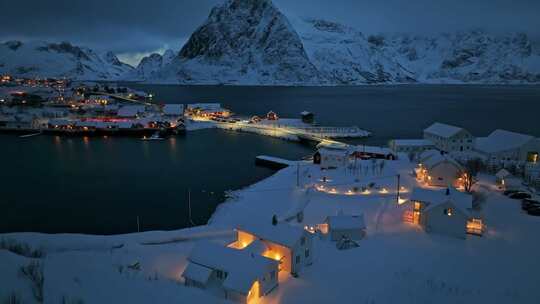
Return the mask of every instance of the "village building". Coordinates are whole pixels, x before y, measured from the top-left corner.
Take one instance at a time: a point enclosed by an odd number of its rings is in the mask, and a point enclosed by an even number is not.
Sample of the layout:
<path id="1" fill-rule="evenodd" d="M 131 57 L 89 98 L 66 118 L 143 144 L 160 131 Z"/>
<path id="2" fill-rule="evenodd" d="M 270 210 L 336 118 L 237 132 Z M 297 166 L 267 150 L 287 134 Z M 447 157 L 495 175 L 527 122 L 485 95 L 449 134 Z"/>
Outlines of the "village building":
<path id="1" fill-rule="evenodd" d="M 464 187 L 464 181 L 467 177 L 465 173 L 465 169 L 456 161 L 449 156 L 438 153 L 431 153 L 419 164 L 416 173 L 417 179 L 431 186 L 444 187 L 452 186 L 457 188 Z"/>
<path id="2" fill-rule="evenodd" d="M 406 221 L 422 226 L 426 232 L 446 235 L 461 238 L 465 238 L 467 233 L 481 235 L 483 232 L 483 224 L 482 220 L 479 216 L 473 215 L 472 204 L 473 200 L 472 195 L 458 191 L 453 188 L 449 188 L 440 190 L 432 190 L 419 188 L 415 188 L 410 196 L 411 210 L 407 210 L 405 216 Z"/>
<path id="3" fill-rule="evenodd" d="M 320 169 L 334 169 L 346 166 L 349 158 L 349 154 L 346 150 L 325 148 L 321 148 L 313 155 L 313 163 L 320 165 Z"/>
<path id="4" fill-rule="evenodd" d="M 475 149 L 479 153 L 484 156 L 489 169 L 495 171 L 501 168 L 512 165 L 523 166 L 527 163 L 535 163 L 540 162 L 540 139 L 529 135 L 503 130 L 494 130 L 489 136 L 477 139 Z"/>
<path id="5" fill-rule="evenodd" d="M 301 119 L 303 123 L 310 124 L 314 123 L 314 114 L 310 112 L 306 111 L 304 111 L 300 113 Z"/>
<path id="6" fill-rule="evenodd" d="M 274 121 L 279 120 L 279 118 L 277 114 L 275 112 L 271 111 L 267 113 L 266 118 L 266 119 L 270 121 Z"/>
<path id="7" fill-rule="evenodd" d="M 313 260 L 313 251 L 312 235 L 304 229 L 283 223 L 275 225 L 259 225 L 251 227 L 240 227 L 236 229 L 237 233 L 237 240 L 229 246 L 241 249 L 250 247 L 254 242 L 259 241 L 264 245 L 263 256 L 279 261 L 279 270 L 291 273 L 296 276 L 306 266 L 311 264 Z"/>
<path id="8" fill-rule="evenodd" d="M 188 264 L 182 275 L 185 281 L 185 285 L 207 290 L 210 293 L 229 300 L 241 303 L 255 303 L 262 297 L 269 293 L 278 286 L 278 268 L 279 262 L 248 251 L 231 248 L 208 242 L 200 242 L 193 249 L 188 258 Z"/>
<path id="9" fill-rule="evenodd" d="M 135 118 L 144 113 L 145 111 L 145 106 L 139 105 L 126 105 L 128 106 L 123 106 L 118 109 L 117 117 L 128 118 Z"/>
<path id="10" fill-rule="evenodd" d="M 475 141 L 473 135 L 463 128 L 437 122 L 424 130 L 424 138 L 432 143 L 438 149 L 445 152 L 460 152 L 473 150 Z"/>
<path id="11" fill-rule="evenodd" d="M 527 163 L 525 167 L 524 176 L 524 181 L 535 187 L 540 188 L 540 162 L 535 162 L 537 163 Z"/>
<path id="12" fill-rule="evenodd" d="M 185 112 L 189 115 L 201 117 L 205 118 L 218 117 L 229 117 L 232 113 L 228 110 L 222 107 L 220 103 L 197 103 L 193 104 L 188 104 Z"/>
<path id="13" fill-rule="evenodd" d="M 435 149 L 435 145 L 429 140 L 425 139 L 396 139 L 389 142 L 389 147 L 392 151 L 392 152 L 396 154 L 401 153 L 413 154 L 415 157 L 428 150 Z"/>
<path id="14" fill-rule="evenodd" d="M 184 113 L 184 105 L 182 104 L 165 104 L 162 109 L 162 113 L 167 117 L 171 117 L 176 118 L 182 117 Z"/>
<path id="15" fill-rule="evenodd" d="M 364 238 L 366 234 L 366 227 L 364 218 L 364 214 L 354 215 L 348 215 L 341 214 L 333 216 L 329 216 L 324 220 L 323 224 L 318 225 L 318 229 L 322 234 L 329 235 L 331 241 L 339 241 L 343 239 L 354 240 L 360 240 Z"/>
<path id="16" fill-rule="evenodd" d="M 355 146 L 349 149 L 349 153 L 351 157 L 362 159 L 379 159 L 394 160 L 397 158 L 395 154 L 389 148 L 372 146 L 360 145 L 362 146 Z"/>

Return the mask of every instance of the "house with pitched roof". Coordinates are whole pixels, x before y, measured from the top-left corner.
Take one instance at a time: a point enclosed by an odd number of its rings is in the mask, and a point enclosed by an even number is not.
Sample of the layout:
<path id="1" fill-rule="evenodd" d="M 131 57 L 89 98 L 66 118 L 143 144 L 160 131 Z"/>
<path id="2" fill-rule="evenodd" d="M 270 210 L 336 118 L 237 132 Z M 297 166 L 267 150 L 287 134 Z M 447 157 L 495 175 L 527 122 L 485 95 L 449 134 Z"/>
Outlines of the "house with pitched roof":
<path id="1" fill-rule="evenodd" d="M 475 214 L 472 208 L 473 199 L 471 194 L 460 192 L 453 188 L 438 190 L 416 188 L 411 192 L 410 201 L 412 209 L 405 211 L 412 214 L 410 218 L 412 223 L 422 226 L 426 232 L 446 235 L 461 238 L 465 238 L 467 233 L 481 235 L 483 231 L 483 223 L 481 218 Z"/>
<path id="2" fill-rule="evenodd" d="M 452 186 L 458 188 L 463 186 L 465 170 L 462 165 L 448 155 L 446 154 L 436 153 L 426 154 L 426 155 L 421 161 L 416 171 L 417 178 L 422 181 L 431 186 L 444 187 Z"/>
<path id="3" fill-rule="evenodd" d="M 181 276 L 185 279 L 185 285 L 207 290 L 210 293 L 229 300 L 241 303 L 253 303 L 269 293 L 278 286 L 278 262 L 272 259 L 254 253 L 248 250 L 240 250 L 223 246 L 208 242 L 200 242 L 193 249 L 188 258 L 188 264 Z"/>
<path id="4" fill-rule="evenodd" d="M 492 132 L 489 136 L 477 139 L 475 147 L 475 150 L 486 158 L 488 165 L 495 170 L 510 165 L 523 165 L 527 163 L 536 163 L 540 162 L 540 139 L 529 135 L 503 130 L 498 129 Z"/>
<path id="5" fill-rule="evenodd" d="M 265 245 L 264 249 L 260 254 L 263 256 L 279 261 L 279 270 L 288 272 L 296 276 L 306 266 L 311 264 L 313 260 L 313 250 L 312 235 L 304 229 L 300 227 L 296 227 L 285 223 L 280 223 L 276 225 L 264 225 L 240 226 L 236 229 L 237 235 L 237 240 L 233 243 L 229 245 L 229 247 L 241 249 L 248 248 L 255 242 L 259 242 Z"/>
<path id="6" fill-rule="evenodd" d="M 445 152 L 461 152 L 474 150 L 473 149 L 475 145 L 475 140 L 471 133 L 463 128 L 442 123 L 436 122 L 424 130 L 424 139 L 428 140 L 433 143 L 436 148 Z"/>

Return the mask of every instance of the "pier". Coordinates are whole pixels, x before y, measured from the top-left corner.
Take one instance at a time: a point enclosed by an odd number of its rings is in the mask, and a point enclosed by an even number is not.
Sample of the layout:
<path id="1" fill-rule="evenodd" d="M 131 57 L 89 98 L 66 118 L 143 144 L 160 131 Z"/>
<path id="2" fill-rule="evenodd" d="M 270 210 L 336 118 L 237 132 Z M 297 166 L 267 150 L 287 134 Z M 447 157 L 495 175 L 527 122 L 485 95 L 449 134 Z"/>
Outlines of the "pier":
<path id="1" fill-rule="evenodd" d="M 262 156 L 257 156 L 255 159 L 255 164 L 259 166 L 262 166 L 267 167 L 273 169 L 282 169 L 290 166 L 295 164 L 297 162 L 276 157 L 261 155 Z"/>

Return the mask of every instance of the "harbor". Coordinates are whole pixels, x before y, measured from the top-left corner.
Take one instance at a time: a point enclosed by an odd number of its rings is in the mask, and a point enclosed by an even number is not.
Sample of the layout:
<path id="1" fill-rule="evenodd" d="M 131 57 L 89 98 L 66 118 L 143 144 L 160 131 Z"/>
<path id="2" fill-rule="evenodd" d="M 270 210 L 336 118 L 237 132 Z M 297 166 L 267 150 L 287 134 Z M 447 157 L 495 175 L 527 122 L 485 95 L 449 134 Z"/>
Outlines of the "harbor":
<path id="1" fill-rule="evenodd" d="M 334 138 L 362 138 L 371 136 L 371 133 L 356 126 L 341 127 L 320 125 L 316 122 L 314 113 L 303 111 L 298 114 L 299 118 L 282 118 L 272 111 L 263 116 L 236 115 L 220 103 L 162 103 L 155 94 L 122 86 L 112 83 L 105 84 L 95 83 L 75 83 L 65 80 L 50 79 L 46 80 L 24 79 L 16 79 L 5 75 L 0 90 L 0 132 L 20 134 L 23 139 L 43 134 L 62 136 L 131 136 L 146 139 L 152 136 L 161 138 L 183 134 L 187 131 L 209 128 L 216 128 L 240 132 L 247 132 L 294 141 L 319 143 Z"/>

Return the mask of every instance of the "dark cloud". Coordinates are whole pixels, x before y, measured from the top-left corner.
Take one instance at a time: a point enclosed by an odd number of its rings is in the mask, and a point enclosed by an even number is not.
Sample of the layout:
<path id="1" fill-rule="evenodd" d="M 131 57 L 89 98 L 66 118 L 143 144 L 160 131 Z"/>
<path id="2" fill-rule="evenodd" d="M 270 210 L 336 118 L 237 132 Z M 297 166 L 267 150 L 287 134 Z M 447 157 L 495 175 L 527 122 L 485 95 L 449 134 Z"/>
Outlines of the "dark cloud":
<path id="1" fill-rule="evenodd" d="M 157 1 L 135 0 L 95 0 L 89 1 L 69 0 L 25 0 L 15 1 L 1 0 L 0 5 L 0 40 L 12 39 L 70 41 L 98 49 L 134 55 L 149 52 L 167 47 L 178 49 L 198 25 L 202 23 L 208 15 L 212 7 L 222 1 L 218 0 L 163 0 Z M 536 0 L 400 0 L 381 0 L 377 1 L 357 0 L 274 0 L 278 7 L 288 14 L 328 18 L 354 26 L 365 32 L 436 32 L 475 28 L 498 31 L 523 31 L 535 37 L 540 37 L 540 1 Z"/>

